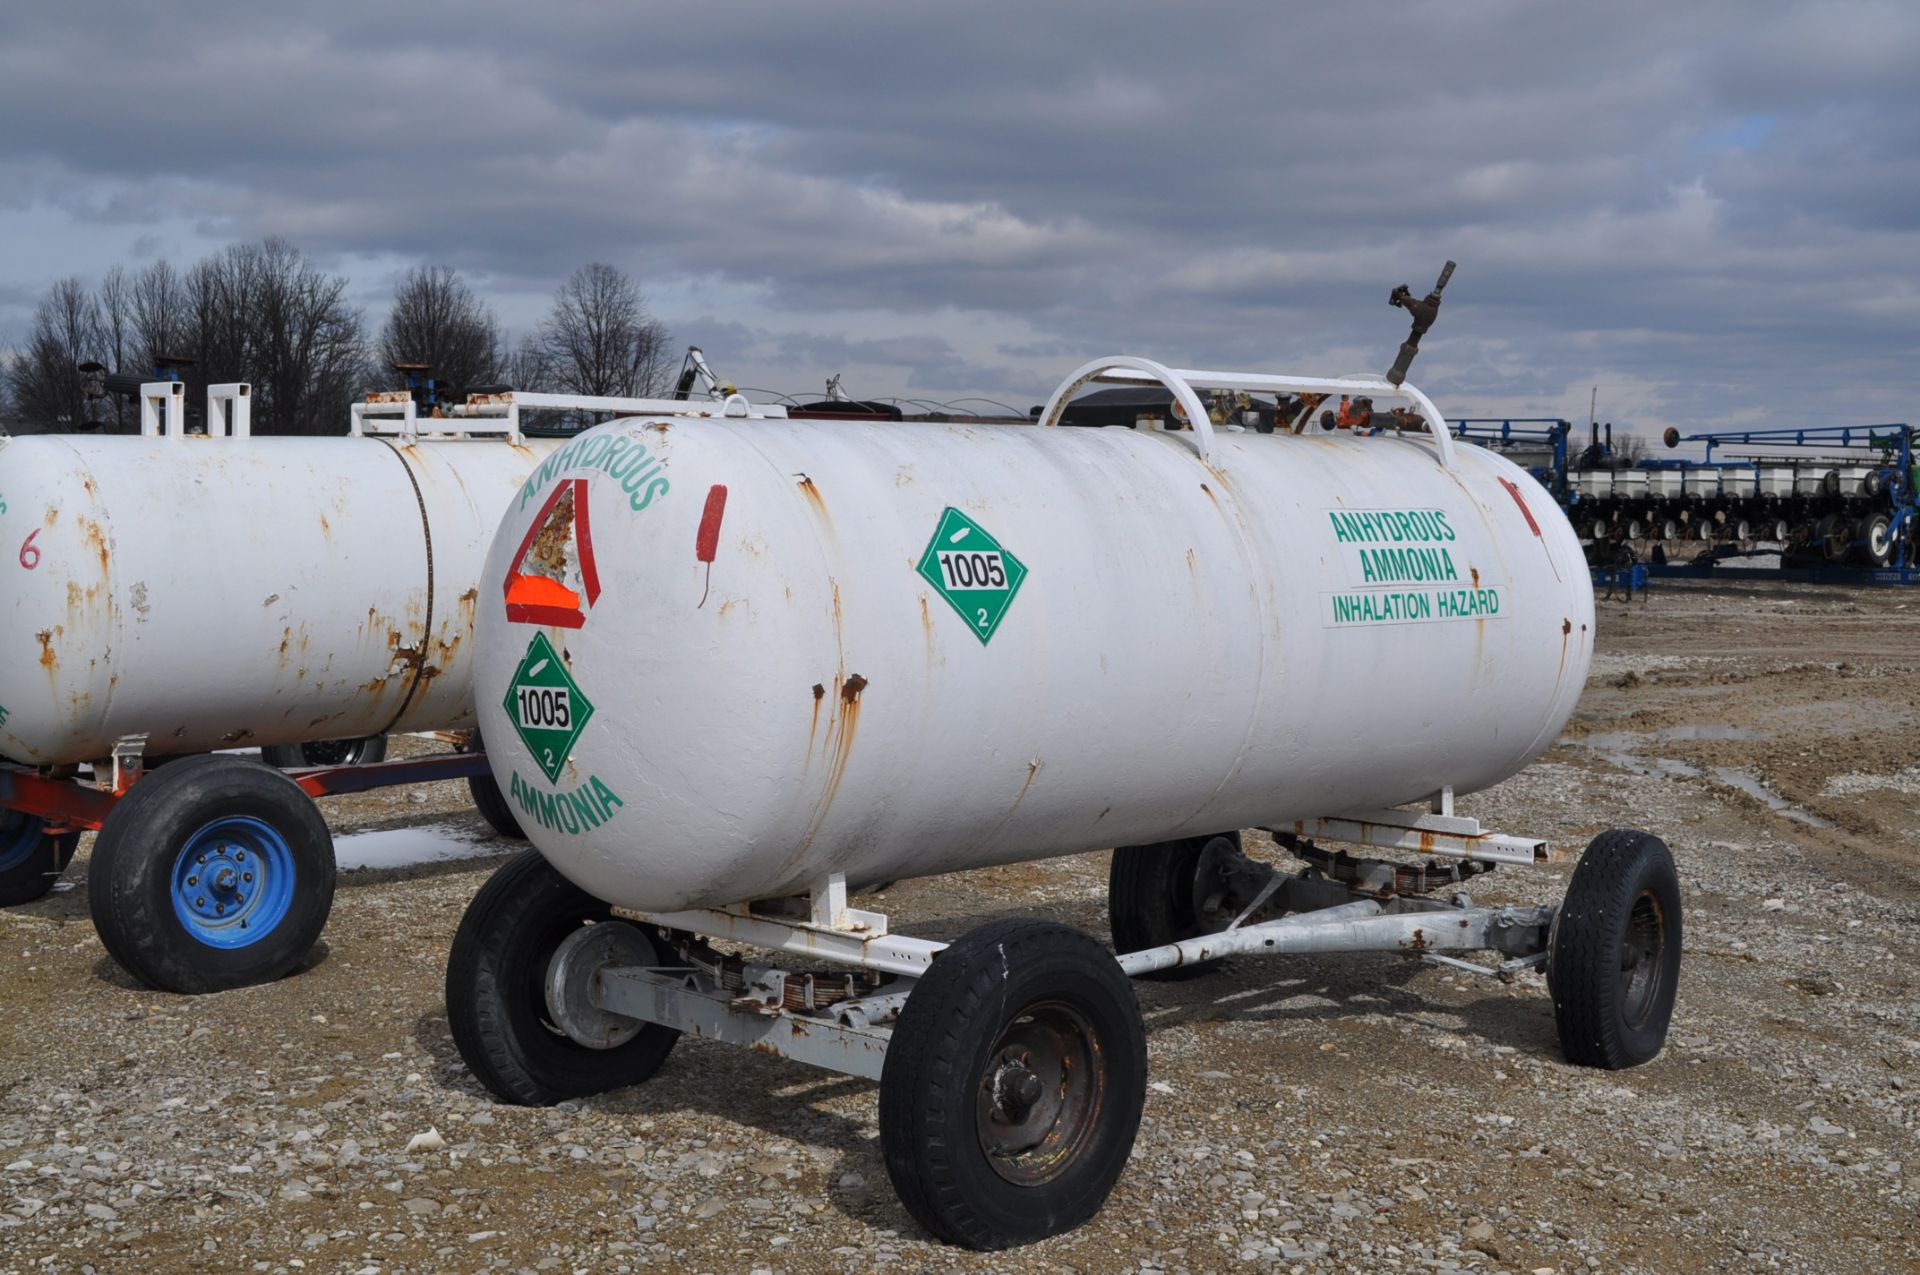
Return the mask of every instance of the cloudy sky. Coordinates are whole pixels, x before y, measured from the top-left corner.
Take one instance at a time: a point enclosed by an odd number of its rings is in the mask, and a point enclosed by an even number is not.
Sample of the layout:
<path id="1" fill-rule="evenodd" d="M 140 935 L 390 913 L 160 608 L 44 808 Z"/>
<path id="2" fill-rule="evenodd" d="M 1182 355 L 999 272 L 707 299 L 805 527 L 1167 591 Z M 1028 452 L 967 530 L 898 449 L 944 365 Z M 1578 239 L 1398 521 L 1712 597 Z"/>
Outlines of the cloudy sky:
<path id="1" fill-rule="evenodd" d="M 564 0 L 277 5 L 8 1 L 0 25 L 0 340 L 19 340 L 37 294 L 53 279 L 166 257 L 181 264 L 230 241 L 281 234 L 352 280 L 356 299 L 377 323 L 396 272 L 420 261 L 459 267 L 513 330 L 534 324 L 557 282 L 584 260 L 605 259 L 642 279 L 657 314 L 738 383 L 808 393 L 837 371 L 856 395 L 990 396 L 1027 407 L 1087 357 L 1127 351 L 1187 366 L 1336 373 L 1385 368 L 1407 326 L 1385 297 L 1401 281 L 1424 293 L 1445 258 L 1461 263 L 1414 375 L 1449 413 L 1584 416 L 1595 384 L 1602 416 L 1639 428 L 1916 419 L 1920 405 L 1920 4 L 1727 1 L 1585 5 L 1458 0 L 1379 4 L 897 3 L 577 4 Z"/>

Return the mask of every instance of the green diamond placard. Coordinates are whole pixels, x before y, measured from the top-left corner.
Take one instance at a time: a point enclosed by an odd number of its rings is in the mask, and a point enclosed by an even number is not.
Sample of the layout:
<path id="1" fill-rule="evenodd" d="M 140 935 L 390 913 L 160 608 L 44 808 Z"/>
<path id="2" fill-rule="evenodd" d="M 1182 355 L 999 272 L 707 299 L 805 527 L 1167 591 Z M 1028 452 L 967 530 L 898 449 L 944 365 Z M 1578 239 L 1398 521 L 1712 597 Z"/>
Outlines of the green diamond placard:
<path id="1" fill-rule="evenodd" d="M 594 710 L 544 632 L 536 634 L 511 680 L 504 703 L 507 714 L 550 782 L 556 783 L 575 742 Z"/>
<path id="2" fill-rule="evenodd" d="M 947 507 L 918 564 L 917 571 L 956 611 L 985 646 L 1001 623 L 1029 569 L 974 520 L 957 508 Z"/>

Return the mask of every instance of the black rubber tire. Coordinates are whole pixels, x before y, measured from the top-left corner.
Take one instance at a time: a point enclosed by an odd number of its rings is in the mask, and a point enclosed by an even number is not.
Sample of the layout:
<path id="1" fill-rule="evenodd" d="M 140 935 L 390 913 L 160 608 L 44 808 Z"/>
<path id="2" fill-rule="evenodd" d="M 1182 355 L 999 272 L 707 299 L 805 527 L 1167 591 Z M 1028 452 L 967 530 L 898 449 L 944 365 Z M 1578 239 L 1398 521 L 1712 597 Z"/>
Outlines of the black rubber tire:
<path id="1" fill-rule="evenodd" d="M 1821 517 L 1816 524 L 1814 534 L 1814 544 L 1827 561 L 1836 563 L 1844 561 L 1849 553 L 1853 538 L 1852 529 L 1847 520 L 1840 515 L 1829 513 Z"/>
<path id="2" fill-rule="evenodd" d="M 529 848 L 501 867 L 478 892 L 462 919 L 450 950 L 444 998 L 451 1032 L 461 1056 L 477 1079 L 501 1100 L 517 1105 L 541 1106 L 639 1084 L 658 1071 L 681 1033 L 652 1023 L 627 1042 L 611 1049 L 593 1049 L 575 1042 L 549 1020 L 544 985 L 552 955 L 567 935 L 583 924 L 614 920 L 609 909 L 561 876 L 536 851 Z"/>
<path id="3" fill-rule="evenodd" d="M 1163 946 L 1202 934 L 1192 906 L 1194 879 L 1204 846 L 1214 838 L 1210 835 L 1115 849 L 1110 860 L 1108 911 L 1114 950 L 1122 954 Z M 1214 972 L 1223 962 L 1215 960 L 1179 966 L 1140 976 L 1159 981 L 1183 981 Z M 1224 834 L 1240 847 L 1238 831 Z"/>
<path id="4" fill-rule="evenodd" d="M 496 834 L 509 839 L 525 841 L 527 836 L 506 796 L 491 775 L 471 776 L 467 781 L 472 803 L 477 811 Z"/>
<path id="5" fill-rule="evenodd" d="M 97 932 L 110 955 L 138 980 L 157 989 L 185 994 L 198 994 L 275 981 L 293 971 L 307 957 L 324 928 L 335 893 L 335 865 L 331 835 L 313 800 L 288 777 L 254 759 L 227 755 L 186 757 L 141 778 L 109 813 L 95 841 L 88 876 L 90 910 Z M 219 818 L 248 817 L 269 825 L 284 841 L 294 873 L 286 915 L 246 947 L 222 948 L 200 941 L 182 924 L 171 897 L 171 876 L 178 855 L 197 832 Z"/>
<path id="6" fill-rule="evenodd" d="M 976 1249 L 1002 1249 L 1070 1231 L 1097 1213 L 1126 1165 L 1137 1132 L 1148 1081 L 1145 1036 L 1137 999 L 1112 954 L 1091 937 L 1069 927 L 1030 918 L 991 922 L 969 932 L 939 954 L 906 1001 L 886 1053 L 879 1097 L 880 1140 L 889 1177 L 905 1208 L 923 1227 L 942 1240 Z M 1084 1130 L 1047 1179 L 1030 1185 L 1011 1181 L 995 1168 L 979 1134 L 981 1085 L 1002 1032 L 1032 1011 L 1063 1005 L 1082 1016 L 1090 1031 L 1103 1080 Z"/>
<path id="7" fill-rule="evenodd" d="M 1675 999 L 1682 949 L 1682 907 L 1677 873 L 1668 846 L 1655 835 L 1635 830 L 1610 830 L 1597 836 L 1582 855 L 1549 934 L 1548 981 L 1560 1043 L 1567 1062 L 1616 1071 L 1654 1059 L 1664 1045 Z M 1630 932 L 1645 938 L 1653 963 L 1642 992 L 1633 995 L 1627 985 L 1640 976 Z"/>
<path id="8" fill-rule="evenodd" d="M 389 742 L 384 735 L 345 740 L 321 741 L 297 744 L 262 746 L 261 753 L 262 762 L 280 769 L 296 769 L 373 764 L 385 760 Z"/>
<path id="9" fill-rule="evenodd" d="M 469 777 L 467 784 L 471 800 L 476 810 L 497 834 L 508 839 L 524 841 L 528 838 L 508 798 L 492 774 Z M 484 752 L 484 743 L 479 733 L 475 730 L 469 743 L 461 751 Z"/>
<path id="10" fill-rule="evenodd" d="M 1858 538 L 1854 550 L 1857 561 L 1863 565 L 1876 568 L 1887 566 L 1893 555 L 1892 520 L 1886 512 L 1877 512 L 1862 521 L 1858 529 Z"/>
<path id="11" fill-rule="evenodd" d="M 51 891 L 73 856 L 80 836 L 78 831 L 55 835 L 46 834 L 44 822 L 18 811 L 0 811 L 0 854 L 13 858 L 9 851 L 17 851 L 26 838 L 34 836 L 32 828 L 40 828 L 36 838 L 14 862 L 0 869 L 0 907 L 14 906 L 38 900 Z"/>

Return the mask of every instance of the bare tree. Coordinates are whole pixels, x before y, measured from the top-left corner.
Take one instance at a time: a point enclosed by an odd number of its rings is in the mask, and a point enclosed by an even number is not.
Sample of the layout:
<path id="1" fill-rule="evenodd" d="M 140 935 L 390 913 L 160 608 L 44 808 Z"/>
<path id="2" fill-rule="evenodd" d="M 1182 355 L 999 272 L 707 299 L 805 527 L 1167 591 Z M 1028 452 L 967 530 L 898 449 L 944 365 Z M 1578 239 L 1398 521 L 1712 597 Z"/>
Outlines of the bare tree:
<path id="1" fill-rule="evenodd" d="M 56 282 L 38 304 L 25 348 L 17 351 L 6 368 L 7 388 L 17 420 L 25 430 L 65 431 L 97 426 L 97 405 L 86 397 L 79 363 L 100 360 L 104 353 L 100 307 L 79 278 L 67 278 Z"/>
<path id="2" fill-rule="evenodd" d="M 360 314 L 345 302 L 346 279 L 342 276 L 324 277 L 301 252 L 282 240 L 271 238 L 259 245 L 227 250 L 250 256 L 255 289 L 249 309 L 253 318 L 255 347 L 250 379 L 254 384 L 255 410 L 270 424 L 271 432 L 301 434 L 343 433 L 349 405 L 363 365 L 364 348 Z"/>
<path id="3" fill-rule="evenodd" d="M 435 379 L 451 386 L 475 386 L 498 381 L 506 365 L 502 337 L 495 316 L 450 266 L 421 266 L 408 271 L 401 279 L 377 345 L 382 364 L 423 363 L 431 365 Z"/>
<path id="4" fill-rule="evenodd" d="M 362 370 L 364 350 L 360 314 L 345 302 L 346 278 L 323 276 L 301 252 L 283 240 L 270 238 L 260 243 L 234 245 L 196 264 L 184 281 L 187 353 L 196 360 L 195 378 L 207 384 L 242 380 L 253 383 L 255 432 L 286 434 L 324 434 L 344 431 L 348 404 Z"/>
<path id="5" fill-rule="evenodd" d="M 667 330 L 649 314 L 640 288 L 625 274 L 611 266 L 595 262 L 581 268 L 557 290 L 552 308 L 539 330 L 538 344 L 544 357 L 544 374 L 555 390 L 587 395 L 658 396 L 668 389 Z"/>
<path id="6" fill-rule="evenodd" d="M 554 388 L 545 352 L 537 333 L 524 335 L 514 348 L 506 369 L 507 380 L 515 389 L 529 391 L 547 391 Z"/>
<path id="7" fill-rule="evenodd" d="M 160 360 L 182 356 L 189 351 L 190 301 L 186 283 L 167 261 L 161 259 L 141 271 L 132 282 L 129 301 L 133 342 L 128 356 L 136 366 L 116 369 L 142 372 Z"/>
<path id="8" fill-rule="evenodd" d="M 1617 469 L 1635 467 L 1648 458 L 1649 452 L 1647 441 L 1643 436 L 1623 430 L 1614 435 L 1614 440 L 1612 456 L 1613 467 Z"/>
<path id="9" fill-rule="evenodd" d="M 258 244 L 237 244 L 197 263 L 183 277 L 161 261 L 130 277 L 118 268 L 109 272 L 95 296 L 77 279 L 61 280 L 41 299 L 26 346 L 5 360 L 1 374 L 14 417 L 26 428 L 81 429 L 104 418 L 129 417 L 133 410 L 115 398 L 88 400 L 77 364 L 93 361 L 116 371 L 144 374 L 161 358 L 194 359 L 187 399 L 192 413 L 204 384 L 237 381 L 253 383 L 255 428 L 262 433 L 329 434 L 345 430 L 349 402 L 364 368 L 366 350 L 359 313 L 345 301 L 346 278 L 322 274 L 305 255 L 284 241 L 270 238 Z"/>
<path id="10" fill-rule="evenodd" d="M 132 311 L 132 286 L 123 268 L 116 265 L 106 273 L 96 294 L 100 325 L 99 362 L 111 371 L 125 371 L 133 360 L 132 348 L 136 342 Z M 100 412 L 101 416 L 112 415 L 114 426 L 127 429 L 133 409 L 121 395 L 108 396 Z"/>

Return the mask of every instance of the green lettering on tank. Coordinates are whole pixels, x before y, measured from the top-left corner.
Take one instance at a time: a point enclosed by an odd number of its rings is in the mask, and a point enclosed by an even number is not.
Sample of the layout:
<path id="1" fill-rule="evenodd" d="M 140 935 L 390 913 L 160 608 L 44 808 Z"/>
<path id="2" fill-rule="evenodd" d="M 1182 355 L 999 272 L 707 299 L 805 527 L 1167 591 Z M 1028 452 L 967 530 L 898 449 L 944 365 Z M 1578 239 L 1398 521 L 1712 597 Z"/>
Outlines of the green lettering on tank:
<path id="1" fill-rule="evenodd" d="M 608 821 L 625 804 L 607 784 L 596 775 L 572 790 L 551 794 L 541 791 L 533 780 L 525 779 L 516 771 L 510 775 L 509 798 L 519 809 L 542 827 L 572 834 L 598 827 Z"/>

